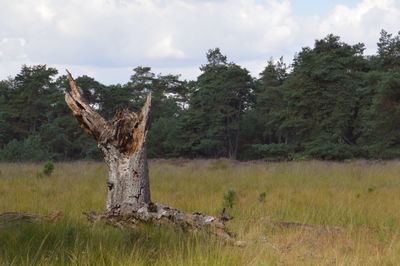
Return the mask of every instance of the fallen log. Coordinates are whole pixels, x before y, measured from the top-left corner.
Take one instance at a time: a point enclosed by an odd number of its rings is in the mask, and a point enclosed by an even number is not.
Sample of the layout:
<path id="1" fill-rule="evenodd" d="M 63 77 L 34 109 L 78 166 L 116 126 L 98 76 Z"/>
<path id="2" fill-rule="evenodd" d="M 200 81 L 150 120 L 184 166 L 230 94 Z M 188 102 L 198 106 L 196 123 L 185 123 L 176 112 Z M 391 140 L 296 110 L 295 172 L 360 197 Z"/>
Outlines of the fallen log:
<path id="1" fill-rule="evenodd" d="M 216 217 L 207 215 L 197 212 L 189 213 L 191 212 L 183 212 L 177 209 L 157 203 L 151 203 L 142 207 L 137 211 L 129 213 L 120 213 L 119 210 L 112 210 L 101 214 L 97 214 L 93 211 L 83 212 L 92 223 L 102 222 L 121 228 L 131 228 L 140 223 L 159 225 L 167 225 L 178 226 L 184 229 L 195 231 L 204 230 L 211 234 L 222 238 L 229 241 L 234 235 L 230 232 L 229 232 L 224 223 L 225 218 L 221 215 Z"/>
<path id="2" fill-rule="evenodd" d="M 54 211 L 46 215 L 42 215 L 24 212 L 8 212 L 0 213 L 0 226 L 2 225 L 18 223 L 18 222 L 33 223 L 40 222 L 53 221 L 57 219 L 62 216 L 62 212 L 60 211 Z"/>

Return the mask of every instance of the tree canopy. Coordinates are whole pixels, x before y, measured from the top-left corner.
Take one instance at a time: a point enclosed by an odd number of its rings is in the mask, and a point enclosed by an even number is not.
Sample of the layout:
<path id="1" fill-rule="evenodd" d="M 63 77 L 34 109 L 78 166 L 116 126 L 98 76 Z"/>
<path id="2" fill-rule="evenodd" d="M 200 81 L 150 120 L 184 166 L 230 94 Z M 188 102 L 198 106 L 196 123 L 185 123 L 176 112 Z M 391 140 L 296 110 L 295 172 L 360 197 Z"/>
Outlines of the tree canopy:
<path id="1" fill-rule="evenodd" d="M 125 108 L 136 111 L 140 108 L 149 92 L 153 94 L 152 126 L 149 132 L 148 147 L 149 157 L 168 158 L 173 157 L 204 158 L 271 159 L 275 160 L 305 158 L 340 160 L 351 158 L 397 158 L 400 154 L 400 34 L 392 34 L 382 30 L 378 41 L 376 54 L 365 56 L 363 43 L 348 44 L 331 34 L 315 42 L 313 47 L 304 47 L 296 55 L 292 63 L 288 65 L 283 59 L 269 59 L 259 77 L 252 77 L 248 70 L 228 59 L 219 48 L 210 49 L 206 54 L 206 63 L 200 67 L 201 73 L 196 80 L 182 80 L 180 76 L 155 74 L 149 66 L 139 66 L 133 69 L 131 77 L 125 84 L 105 85 L 88 76 L 77 77 L 76 81 L 93 108 L 109 120 L 118 109 Z M 65 76 L 57 76 L 59 71 L 46 65 L 24 66 L 16 76 L 0 81 L 0 161 L 21 161 L 97 159 L 99 155 L 94 141 L 83 133 L 64 102 L 64 93 L 68 85 Z"/>

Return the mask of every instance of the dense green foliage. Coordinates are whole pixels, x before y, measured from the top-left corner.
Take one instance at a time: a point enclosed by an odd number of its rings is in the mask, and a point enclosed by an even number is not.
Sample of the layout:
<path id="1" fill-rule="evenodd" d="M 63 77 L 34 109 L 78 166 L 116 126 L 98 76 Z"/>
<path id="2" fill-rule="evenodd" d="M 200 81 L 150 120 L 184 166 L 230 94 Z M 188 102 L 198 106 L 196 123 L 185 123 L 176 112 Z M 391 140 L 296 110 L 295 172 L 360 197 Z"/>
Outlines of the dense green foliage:
<path id="1" fill-rule="evenodd" d="M 252 77 L 246 69 L 232 62 L 217 48 L 208 50 L 206 64 L 200 67 L 201 75 L 194 81 L 181 81 L 178 76 L 154 74 L 149 67 L 136 67 L 127 84 L 105 85 L 88 76 L 81 76 L 76 79 L 90 103 L 102 115 L 109 120 L 118 108 L 128 108 L 133 111 L 139 110 L 148 92 L 153 92 L 152 127 L 149 134 L 148 151 L 150 157 L 199 157 L 208 158 L 223 157 L 243 159 L 267 159 L 274 160 L 315 158 L 333 160 L 340 160 L 357 157 L 370 158 L 392 158 L 400 156 L 400 44 L 400 33 L 394 36 L 382 30 L 376 55 L 364 56 L 364 44 L 350 45 L 341 41 L 338 36 L 330 35 L 320 40 L 316 40 L 313 48 L 303 48 L 295 57 L 291 65 L 287 67 L 282 58 L 276 62 L 271 58 L 258 78 Z M 23 66 L 19 74 L 7 80 L 0 81 L 0 160 L 13 161 L 26 161 L 96 159 L 100 157 L 94 141 L 81 130 L 64 102 L 64 93 L 68 85 L 64 76 L 56 77 L 58 71 L 45 65 Z"/>

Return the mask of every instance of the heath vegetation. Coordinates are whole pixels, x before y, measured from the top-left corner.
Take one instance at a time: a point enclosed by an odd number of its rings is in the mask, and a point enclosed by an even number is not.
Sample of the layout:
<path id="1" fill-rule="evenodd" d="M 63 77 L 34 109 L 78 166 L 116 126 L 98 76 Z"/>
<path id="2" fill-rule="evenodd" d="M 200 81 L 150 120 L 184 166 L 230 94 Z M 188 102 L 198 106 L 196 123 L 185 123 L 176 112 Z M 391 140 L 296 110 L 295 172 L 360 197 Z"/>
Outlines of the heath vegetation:
<path id="1" fill-rule="evenodd" d="M 242 162 L 223 160 L 152 160 L 150 164 L 151 194 L 156 202 L 165 202 L 184 211 L 199 211 L 217 215 L 223 206 L 228 207 L 227 212 L 234 218 L 226 224 L 245 245 L 233 246 L 202 232 L 186 232 L 178 228 L 158 227 L 141 225 L 134 229 L 121 229 L 103 225 L 90 225 L 82 213 L 86 210 L 104 211 L 106 195 L 106 166 L 102 163 L 90 162 L 56 163 L 52 175 L 47 178 L 36 178 L 36 173 L 43 170 L 43 164 L 29 164 L 1 163 L 0 168 L 0 212 L 13 211 L 23 211 L 44 214 L 54 211 L 62 211 L 63 215 L 59 220 L 47 223 L 12 223 L 0 222 L 0 263 L 6 265 L 239 265 L 394 265 L 400 264 L 400 212 L 400 195 L 399 162 L 352 161 L 341 163 L 314 161 L 290 162 Z"/>

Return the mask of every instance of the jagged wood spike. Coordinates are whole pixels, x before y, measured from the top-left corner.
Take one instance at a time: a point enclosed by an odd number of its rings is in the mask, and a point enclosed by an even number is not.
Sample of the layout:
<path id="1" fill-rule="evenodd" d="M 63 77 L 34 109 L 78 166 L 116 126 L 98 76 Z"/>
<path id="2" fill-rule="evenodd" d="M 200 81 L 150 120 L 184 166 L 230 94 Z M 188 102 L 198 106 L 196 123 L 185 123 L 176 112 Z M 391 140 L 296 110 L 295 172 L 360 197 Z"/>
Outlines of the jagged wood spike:
<path id="1" fill-rule="evenodd" d="M 96 141 L 103 141 L 101 136 L 104 136 L 104 132 L 109 132 L 111 129 L 111 125 L 92 108 L 88 103 L 82 94 L 80 89 L 77 85 L 71 74 L 67 71 L 68 75 L 67 76 L 71 90 L 65 94 L 65 100 L 70 109 L 72 110 L 73 114 L 77 119 L 84 130 L 95 137 Z"/>

